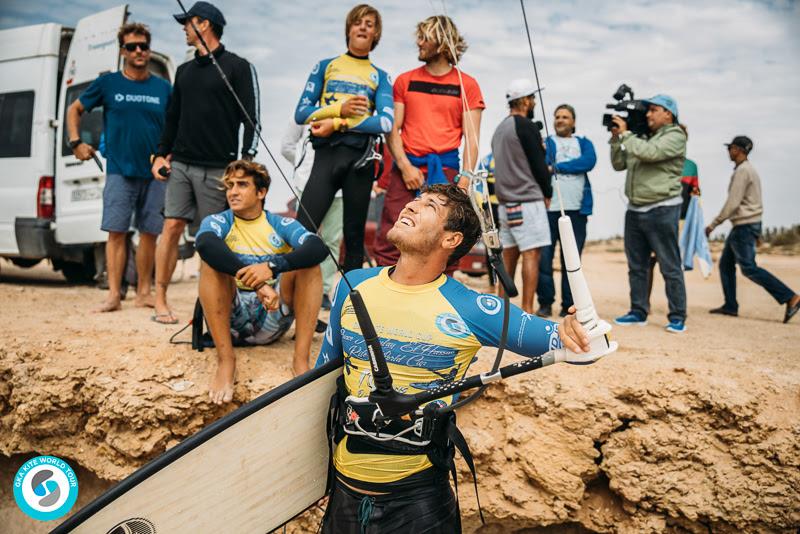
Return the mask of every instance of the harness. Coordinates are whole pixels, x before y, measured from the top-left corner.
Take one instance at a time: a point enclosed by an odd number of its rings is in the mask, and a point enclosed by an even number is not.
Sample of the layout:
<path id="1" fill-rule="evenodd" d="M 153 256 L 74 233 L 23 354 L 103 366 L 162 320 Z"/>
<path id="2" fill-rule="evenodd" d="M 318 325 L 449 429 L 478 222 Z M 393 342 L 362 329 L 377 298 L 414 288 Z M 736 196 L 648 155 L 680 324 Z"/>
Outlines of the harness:
<path id="1" fill-rule="evenodd" d="M 384 415 L 378 404 L 367 399 L 350 395 L 345 385 L 344 376 L 337 378 L 337 391 L 331 398 L 327 426 L 329 453 L 329 463 L 326 493 L 332 491 L 335 475 L 333 460 L 333 446 L 339 444 L 348 435 L 348 445 L 362 453 L 398 455 L 416 455 L 425 454 L 435 469 L 450 473 L 453 479 L 458 502 L 458 483 L 455 462 L 456 449 L 464 459 L 472 476 L 481 521 L 485 524 L 477 487 L 477 477 L 472 454 L 463 435 L 456 425 L 456 414 L 452 411 L 442 411 L 440 403 L 433 402 L 402 417 L 388 417 Z"/>

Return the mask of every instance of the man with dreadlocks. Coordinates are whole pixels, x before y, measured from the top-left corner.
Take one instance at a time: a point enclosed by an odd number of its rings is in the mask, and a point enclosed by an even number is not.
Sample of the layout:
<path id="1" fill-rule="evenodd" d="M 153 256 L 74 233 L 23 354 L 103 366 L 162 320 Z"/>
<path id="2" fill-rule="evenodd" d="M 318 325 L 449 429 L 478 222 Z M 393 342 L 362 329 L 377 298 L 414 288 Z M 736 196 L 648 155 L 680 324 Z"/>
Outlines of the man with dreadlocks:
<path id="1" fill-rule="evenodd" d="M 380 230 L 375 241 L 375 259 L 380 266 L 395 265 L 400 252 L 386 237 L 404 206 L 413 199 L 424 184 L 452 183 L 458 173 L 460 165 L 458 150 L 465 138 L 464 169 L 473 169 L 477 160 L 481 113 L 485 107 L 480 88 L 475 79 L 460 71 L 457 65 L 467 48 L 467 44 L 450 18 L 442 15 L 430 17 L 419 23 L 416 29 L 416 42 L 419 52 L 418 58 L 424 65 L 399 75 L 393 89 L 395 112 L 394 126 L 388 137 L 388 145 L 395 162 L 392 169 L 381 216 Z"/>
<path id="2" fill-rule="evenodd" d="M 340 414 L 353 422 L 350 399 L 368 397 L 375 379 L 349 290 L 356 287 L 369 311 L 397 391 L 413 395 L 464 378 L 480 346 L 497 346 L 501 343 L 505 303 L 497 296 L 479 293 L 444 275 L 444 269 L 469 251 L 480 235 L 480 223 L 465 191 L 453 184 L 437 184 L 423 189 L 421 195 L 409 201 L 386 236 L 401 252 L 396 266 L 349 271 L 337 288 L 327 330 L 316 366 L 343 357 L 345 370 L 339 384 Z M 335 446 L 332 456 L 332 491 L 323 524 L 322 534 L 391 533 L 424 533 L 455 534 L 461 532 L 459 510 L 448 480 L 453 461 L 452 440 L 439 438 L 453 435 L 445 417 L 432 422 L 434 431 L 429 443 L 416 442 L 409 431 L 388 438 L 384 430 L 379 441 L 345 427 L 338 416 L 332 436 Z M 508 349 L 522 356 L 537 356 L 562 346 L 579 353 L 589 349 L 587 335 L 572 312 L 559 324 L 526 313 L 512 304 L 509 310 Z M 441 406 L 450 405 L 457 399 L 452 395 L 433 402 Z M 365 417 L 356 427 L 360 430 L 370 426 Z"/>

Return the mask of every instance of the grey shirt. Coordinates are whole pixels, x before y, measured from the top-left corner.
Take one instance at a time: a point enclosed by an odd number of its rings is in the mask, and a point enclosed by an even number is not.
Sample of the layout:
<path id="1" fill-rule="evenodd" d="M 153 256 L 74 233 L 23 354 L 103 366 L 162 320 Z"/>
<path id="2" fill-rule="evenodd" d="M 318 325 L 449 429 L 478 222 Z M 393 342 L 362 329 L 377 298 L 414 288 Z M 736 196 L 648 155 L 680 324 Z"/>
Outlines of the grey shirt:
<path id="1" fill-rule="evenodd" d="M 549 171 L 545 162 L 545 156 L 541 137 L 538 130 L 530 120 L 518 115 L 509 115 L 498 126 L 492 138 L 492 150 L 495 162 L 495 192 L 499 202 L 504 203 L 531 202 L 553 197 Z"/>

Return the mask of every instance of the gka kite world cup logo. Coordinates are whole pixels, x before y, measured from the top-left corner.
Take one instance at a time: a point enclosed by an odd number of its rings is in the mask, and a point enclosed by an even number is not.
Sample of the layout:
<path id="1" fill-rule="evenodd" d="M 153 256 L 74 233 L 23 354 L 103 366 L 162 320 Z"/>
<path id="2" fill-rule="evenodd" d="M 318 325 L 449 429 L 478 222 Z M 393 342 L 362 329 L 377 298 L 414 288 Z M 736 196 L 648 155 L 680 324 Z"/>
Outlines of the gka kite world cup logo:
<path id="1" fill-rule="evenodd" d="M 14 478 L 13 492 L 17 504 L 21 510 L 34 519 L 45 521 L 54 520 L 60 518 L 68 513 L 75 503 L 78 495 L 78 482 L 76 474 L 64 460 L 53 456 L 39 456 L 31 459 L 21 466 Z"/>

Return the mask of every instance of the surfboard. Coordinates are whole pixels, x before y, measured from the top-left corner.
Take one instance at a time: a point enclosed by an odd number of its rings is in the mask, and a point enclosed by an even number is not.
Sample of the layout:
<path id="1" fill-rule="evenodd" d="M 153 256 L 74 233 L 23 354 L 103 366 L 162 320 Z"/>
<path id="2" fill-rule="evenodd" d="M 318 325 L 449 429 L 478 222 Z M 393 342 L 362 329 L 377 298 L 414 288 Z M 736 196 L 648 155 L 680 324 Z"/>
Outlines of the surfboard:
<path id="1" fill-rule="evenodd" d="M 53 534 L 74 533 L 85 534 L 162 534 L 176 532 L 264 533 L 274 530 L 311 506 L 325 494 L 329 456 L 326 429 L 329 402 L 336 388 L 335 381 L 342 371 L 340 358 L 277 387 L 211 424 L 153 460 L 111 488 L 54 529 Z"/>

